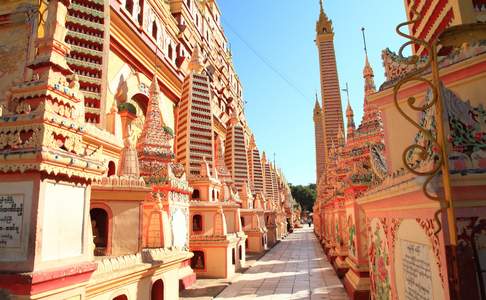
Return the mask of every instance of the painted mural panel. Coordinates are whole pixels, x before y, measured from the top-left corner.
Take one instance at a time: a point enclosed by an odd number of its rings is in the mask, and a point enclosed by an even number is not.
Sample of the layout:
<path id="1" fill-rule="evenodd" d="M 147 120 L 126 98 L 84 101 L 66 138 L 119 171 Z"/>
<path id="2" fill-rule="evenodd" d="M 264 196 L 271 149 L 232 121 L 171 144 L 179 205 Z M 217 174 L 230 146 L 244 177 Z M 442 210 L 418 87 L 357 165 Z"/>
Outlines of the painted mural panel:
<path id="1" fill-rule="evenodd" d="M 390 261 L 387 242 L 387 239 L 384 228 L 385 224 L 385 219 L 381 220 L 376 218 L 368 222 L 368 233 L 370 242 L 369 247 L 370 269 L 371 291 L 372 299 L 381 300 L 386 300 L 391 299 L 390 270 L 389 272 L 390 265 Z"/>

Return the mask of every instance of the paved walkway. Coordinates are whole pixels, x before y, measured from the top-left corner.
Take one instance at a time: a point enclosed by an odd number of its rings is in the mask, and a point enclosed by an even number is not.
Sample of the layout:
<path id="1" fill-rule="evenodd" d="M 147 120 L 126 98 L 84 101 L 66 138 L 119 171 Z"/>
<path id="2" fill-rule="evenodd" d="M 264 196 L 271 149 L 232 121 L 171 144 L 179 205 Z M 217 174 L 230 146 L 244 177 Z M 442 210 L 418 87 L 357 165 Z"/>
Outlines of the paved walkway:
<path id="1" fill-rule="evenodd" d="M 277 245 L 247 271 L 236 278 L 217 298 L 226 299 L 276 299 L 280 300 L 289 299 L 312 299 L 347 300 L 348 298 L 342 284 L 324 254 L 311 229 L 298 229 Z"/>

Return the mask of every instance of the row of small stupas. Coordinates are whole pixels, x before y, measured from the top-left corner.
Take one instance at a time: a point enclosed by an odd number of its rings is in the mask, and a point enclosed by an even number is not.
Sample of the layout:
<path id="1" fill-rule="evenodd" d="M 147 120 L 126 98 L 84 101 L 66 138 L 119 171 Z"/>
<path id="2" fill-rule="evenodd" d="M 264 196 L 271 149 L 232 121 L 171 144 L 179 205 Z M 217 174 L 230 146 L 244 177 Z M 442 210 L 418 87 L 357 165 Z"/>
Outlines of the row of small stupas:
<path id="1" fill-rule="evenodd" d="M 196 277 L 228 278 L 244 265 L 246 252 L 261 253 L 285 237 L 297 219 L 289 187 L 281 171 L 258 150 L 255 139 L 245 119 L 241 85 L 234 69 L 220 20 L 220 13 L 215 1 L 178 0 L 162 1 L 138 0 L 43 0 L 31 2 L 13 0 L 0 3 L 0 136 L 0 298 L 10 296 L 32 299 L 178 299 L 179 290 L 193 283 Z"/>
<path id="2" fill-rule="evenodd" d="M 313 115 L 316 133 L 317 199 L 314 206 L 315 231 L 338 275 L 343 278 L 346 290 L 352 299 L 474 299 L 484 299 L 486 295 L 486 282 L 484 278 L 486 247 L 486 114 L 484 108 L 486 104 L 486 41 L 477 41 L 440 56 L 439 61 L 441 86 L 440 90 L 443 102 L 453 198 L 455 203 L 456 224 L 448 224 L 445 210 L 440 210 L 442 204 L 427 197 L 423 189 L 425 178 L 416 175 L 404 168 L 404 159 L 419 173 L 432 169 L 437 162 L 436 147 L 425 137 L 427 130 L 435 131 L 434 109 L 414 110 L 408 106 L 433 106 L 433 93 L 421 79 L 408 82 L 401 88 L 397 101 L 411 119 L 424 129 L 420 131 L 400 114 L 394 103 L 393 88 L 400 80 L 409 74 L 431 80 L 431 68 L 423 68 L 426 62 L 423 44 L 413 45 L 414 54 L 423 55 L 416 65 L 409 65 L 407 60 L 387 49 L 383 53 L 386 81 L 377 91 L 367 53 L 365 57 L 363 119 L 358 127 L 353 121 L 354 114 L 348 100 L 346 114 L 347 124 L 344 128 L 333 42 L 334 33 L 331 22 L 325 14 L 321 4 L 321 11 L 317 27 L 317 44 L 319 51 L 323 107 L 316 101 Z M 405 1 L 409 20 L 415 19 L 414 8 L 425 17 L 409 26 L 413 35 L 431 41 L 449 26 L 485 21 L 484 1 L 449 1 Z M 458 276 L 454 279 L 451 267 L 452 256 L 447 226 L 456 226 L 458 234 L 457 255 Z M 441 195 L 443 189 L 438 176 L 425 188 L 428 193 Z M 459 298 L 451 296 L 450 289 L 454 290 L 456 281 Z M 418 145 L 404 154 L 405 149 L 412 144 Z"/>

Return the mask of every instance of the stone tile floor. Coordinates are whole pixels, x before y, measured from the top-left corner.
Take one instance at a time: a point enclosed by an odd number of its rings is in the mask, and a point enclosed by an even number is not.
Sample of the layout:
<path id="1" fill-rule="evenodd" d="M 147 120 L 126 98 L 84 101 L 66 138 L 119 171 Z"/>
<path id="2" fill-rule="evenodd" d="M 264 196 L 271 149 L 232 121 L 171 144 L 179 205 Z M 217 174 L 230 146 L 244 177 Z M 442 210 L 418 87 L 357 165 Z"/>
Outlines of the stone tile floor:
<path id="1" fill-rule="evenodd" d="M 272 249 L 244 273 L 236 277 L 229 286 L 222 291 L 216 298 L 223 299 L 313 299 L 342 300 L 349 299 L 341 283 L 330 264 L 327 260 L 311 228 L 305 228 L 296 230 Z"/>

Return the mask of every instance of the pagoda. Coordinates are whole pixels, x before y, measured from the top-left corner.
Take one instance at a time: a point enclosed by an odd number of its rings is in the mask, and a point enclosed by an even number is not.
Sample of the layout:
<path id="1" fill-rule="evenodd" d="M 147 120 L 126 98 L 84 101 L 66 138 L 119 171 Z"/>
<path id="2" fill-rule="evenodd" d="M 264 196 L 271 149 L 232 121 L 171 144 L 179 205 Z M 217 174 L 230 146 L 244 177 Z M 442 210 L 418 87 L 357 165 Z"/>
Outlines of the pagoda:
<path id="1" fill-rule="evenodd" d="M 245 264 L 245 250 L 244 246 L 246 237 L 241 227 L 240 214 L 240 201 L 238 192 L 234 186 L 231 174 L 222 158 L 226 157 L 222 147 L 222 142 L 218 139 L 214 142 L 212 108 L 209 90 L 209 78 L 204 67 L 198 46 L 192 54 L 189 66 L 191 71 L 187 76 L 184 83 L 185 89 L 178 117 L 180 137 L 177 139 L 178 151 L 185 154 L 178 157 L 190 173 L 188 179 L 193 189 L 190 204 L 190 212 L 191 224 L 189 233 L 190 239 L 190 248 L 194 255 L 191 265 L 198 275 L 205 278 L 229 278 Z M 181 151 L 189 147 L 190 151 Z M 197 170 L 194 164 L 199 164 Z M 221 260 L 221 256 L 227 259 Z"/>

